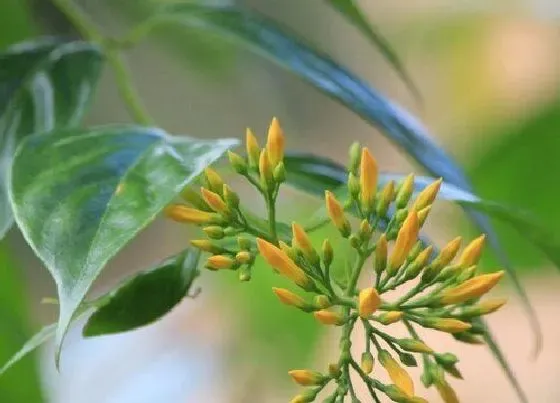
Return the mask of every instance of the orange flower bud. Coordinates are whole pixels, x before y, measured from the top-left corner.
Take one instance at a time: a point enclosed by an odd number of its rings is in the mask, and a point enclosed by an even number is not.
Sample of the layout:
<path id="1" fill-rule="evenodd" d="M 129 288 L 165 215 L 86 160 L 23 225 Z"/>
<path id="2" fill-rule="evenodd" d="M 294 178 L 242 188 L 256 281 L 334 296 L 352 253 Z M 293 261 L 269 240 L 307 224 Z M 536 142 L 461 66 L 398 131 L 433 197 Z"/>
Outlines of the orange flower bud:
<path id="1" fill-rule="evenodd" d="M 259 161 L 259 170 L 261 182 L 262 186 L 266 188 L 271 186 L 273 179 L 273 175 L 272 166 L 266 149 L 263 149 L 260 154 Z"/>
<path id="2" fill-rule="evenodd" d="M 412 209 L 416 211 L 419 211 L 432 204 L 434 201 L 440 189 L 443 180 L 444 179 L 440 178 L 424 188 L 419 194 L 413 204 Z"/>
<path id="3" fill-rule="evenodd" d="M 457 319 L 449 318 L 428 318 L 423 320 L 421 324 L 426 327 L 432 328 L 438 330 L 449 333 L 456 333 L 463 332 L 470 329 L 472 326 L 471 324 L 461 321 Z"/>
<path id="4" fill-rule="evenodd" d="M 375 255 L 375 271 L 378 277 L 385 270 L 387 262 L 387 251 L 388 247 L 386 235 L 382 233 L 376 244 Z"/>
<path id="5" fill-rule="evenodd" d="M 411 211 L 404 221 L 402 226 L 398 232 L 394 247 L 389 260 L 389 270 L 394 273 L 404 262 L 417 241 L 419 230 L 419 223 L 417 214 L 415 211 Z"/>
<path id="6" fill-rule="evenodd" d="M 480 297 L 492 289 L 504 275 L 504 271 L 500 271 L 493 273 L 480 275 L 472 278 L 460 285 L 449 289 L 442 292 L 438 300 L 442 304 L 446 305 L 464 302 L 470 299 Z"/>
<path id="7" fill-rule="evenodd" d="M 292 225 L 293 241 L 293 245 L 297 248 L 302 252 L 306 259 L 315 264 L 319 262 L 319 257 L 317 253 L 313 247 L 311 241 L 302 226 L 295 222 L 293 222 Z"/>
<path id="8" fill-rule="evenodd" d="M 205 175 L 208 185 L 209 189 L 219 194 L 221 194 L 222 188 L 224 183 L 222 178 L 221 177 L 216 171 L 209 167 L 207 167 L 204 171 Z"/>
<path id="9" fill-rule="evenodd" d="M 229 208 L 219 194 L 211 191 L 205 188 L 201 188 L 201 194 L 203 198 L 210 208 L 219 213 L 229 213 Z"/>
<path id="10" fill-rule="evenodd" d="M 227 256 L 221 255 L 216 255 L 209 257 L 207 261 L 207 267 L 214 270 L 223 269 L 229 269 L 234 265 L 235 261 L 231 258 Z"/>
<path id="11" fill-rule="evenodd" d="M 170 218 L 177 222 L 197 224 L 206 224 L 216 222 L 219 218 L 216 214 L 188 207 L 181 205 L 176 204 L 168 206 L 165 210 L 165 214 Z"/>
<path id="12" fill-rule="evenodd" d="M 315 371 L 307 370 L 292 370 L 288 373 L 293 379 L 296 383 L 302 386 L 312 386 L 319 385 L 324 381 L 324 376 L 320 373 Z"/>
<path id="13" fill-rule="evenodd" d="M 345 322 L 344 318 L 340 313 L 325 309 L 313 312 L 316 319 L 323 324 L 328 325 L 341 325 Z"/>
<path id="14" fill-rule="evenodd" d="M 366 318 L 373 314 L 377 310 L 381 304 L 381 299 L 376 289 L 371 287 L 370 288 L 366 288 L 360 291 L 358 299 L 358 311 L 361 318 Z"/>
<path id="15" fill-rule="evenodd" d="M 284 146 L 285 140 L 282 128 L 280 126 L 278 119 L 274 117 L 269 127 L 266 148 L 272 167 L 276 167 L 276 165 L 282 161 L 284 156 Z"/>
<path id="16" fill-rule="evenodd" d="M 467 268 L 474 265 L 478 263 L 485 243 L 486 235 L 483 234 L 469 243 L 466 247 L 463 252 L 460 256 L 458 264 L 463 268 Z"/>
<path id="17" fill-rule="evenodd" d="M 381 365 L 384 367 L 393 383 L 403 392 L 409 397 L 414 397 L 414 385 L 412 380 L 410 376 L 407 371 L 400 366 L 391 356 L 386 350 L 380 350 L 378 354 L 378 358 Z"/>
<path id="18" fill-rule="evenodd" d="M 258 167 L 259 165 L 260 148 L 256 138 L 252 132 L 248 127 L 246 130 L 246 148 L 250 167 L 254 169 Z"/>
<path id="19" fill-rule="evenodd" d="M 360 170 L 360 198 L 362 209 L 366 212 L 371 212 L 374 207 L 375 197 L 377 190 L 378 168 L 375 160 L 368 149 L 366 147 L 362 148 Z"/>
<path id="20" fill-rule="evenodd" d="M 351 231 L 350 224 L 348 220 L 345 216 L 343 207 L 342 206 L 335 197 L 333 193 L 329 191 L 325 191 L 326 208 L 329 215 L 336 228 L 339 230 L 344 237 L 348 237 Z"/>
<path id="21" fill-rule="evenodd" d="M 377 321 L 384 325 L 389 325 L 397 322 L 401 320 L 404 314 L 403 312 L 399 311 L 389 311 L 383 313 L 376 318 Z"/>
<path id="22" fill-rule="evenodd" d="M 283 251 L 274 245 L 260 238 L 257 238 L 257 245 L 260 253 L 270 266 L 276 269 L 282 274 L 303 288 L 308 289 L 313 285 L 312 281 L 299 266 L 297 266 L 291 258 Z"/>
<path id="23" fill-rule="evenodd" d="M 305 300 L 292 292 L 286 289 L 282 288 L 277 288 L 273 287 L 272 289 L 281 302 L 287 305 L 292 306 L 299 308 L 305 308 L 310 305 L 305 302 Z"/>

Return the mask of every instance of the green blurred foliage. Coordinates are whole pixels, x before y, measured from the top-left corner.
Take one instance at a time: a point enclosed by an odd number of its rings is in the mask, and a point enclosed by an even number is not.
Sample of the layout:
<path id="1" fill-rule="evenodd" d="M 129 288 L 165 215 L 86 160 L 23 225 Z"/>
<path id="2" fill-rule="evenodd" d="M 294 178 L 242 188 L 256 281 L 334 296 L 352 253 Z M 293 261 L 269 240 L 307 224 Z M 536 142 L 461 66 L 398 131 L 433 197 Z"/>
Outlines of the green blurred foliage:
<path id="1" fill-rule="evenodd" d="M 510 123 L 503 129 L 498 128 L 482 134 L 479 138 L 497 138 L 497 142 L 489 142 L 487 147 L 479 145 L 479 152 L 470 159 L 470 173 L 480 196 L 533 212 L 551 229 L 560 225 L 560 211 L 557 206 L 560 189 L 556 184 L 557 176 L 560 171 L 560 160 L 557 155 L 560 148 L 560 96 L 553 101 L 544 105 L 527 118 L 514 123 Z M 522 235 L 505 223 L 495 223 L 501 239 L 517 266 L 526 269 L 537 269 L 537 266 L 545 262 L 543 255 L 524 239 Z M 489 266 L 498 264 L 490 254 L 486 254 L 483 263 Z"/>
<path id="2" fill-rule="evenodd" d="M 10 253 L 4 241 L 0 246 L 0 321 L 2 329 L 0 333 L 0 362 L 6 362 L 23 344 L 32 333 L 28 332 L 26 297 L 20 269 L 16 267 L 10 257 Z M 19 403 L 23 402 L 36 403 L 43 401 L 37 370 L 36 363 L 33 356 L 24 360 L 0 379 L 0 402 L 5 403 Z M 27 2 L 20 0 L 1 0 L 0 5 L 0 48 L 3 49 L 13 43 L 24 40 L 30 37 L 35 33 L 32 24 Z"/>

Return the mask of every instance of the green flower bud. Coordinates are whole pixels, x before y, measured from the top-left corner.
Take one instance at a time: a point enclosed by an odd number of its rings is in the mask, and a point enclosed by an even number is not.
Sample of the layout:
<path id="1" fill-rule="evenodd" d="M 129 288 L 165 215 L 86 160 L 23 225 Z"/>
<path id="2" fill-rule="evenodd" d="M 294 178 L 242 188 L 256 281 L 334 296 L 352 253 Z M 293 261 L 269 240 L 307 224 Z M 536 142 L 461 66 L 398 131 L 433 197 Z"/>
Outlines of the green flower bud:
<path id="1" fill-rule="evenodd" d="M 325 295 L 317 295 L 314 299 L 314 303 L 317 308 L 324 309 L 328 308 L 333 305 L 332 304 L 328 297 Z"/>
<path id="2" fill-rule="evenodd" d="M 359 142 L 355 142 L 350 146 L 349 153 L 349 172 L 356 174 L 359 168 L 360 163 L 361 151 L 361 146 Z"/>
<path id="3" fill-rule="evenodd" d="M 231 165 L 234 170 L 238 173 L 242 175 L 246 175 L 248 171 L 248 167 L 247 162 L 244 158 L 234 152 L 228 151 L 228 157 Z"/>
<path id="4" fill-rule="evenodd" d="M 276 183 L 282 183 L 285 181 L 286 177 L 286 170 L 283 162 L 280 162 L 274 169 L 273 173 L 273 177 Z"/>
<path id="5" fill-rule="evenodd" d="M 227 184 L 223 184 L 223 196 L 224 200 L 228 206 L 229 207 L 234 210 L 238 208 L 240 201 L 239 197 Z"/>
<path id="6" fill-rule="evenodd" d="M 214 239 L 218 240 L 224 238 L 225 234 L 224 235 L 224 230 L 222 227 L 216 226 L 208 226 L 203 228 L 203 230 L 207 236 L 211 239 Z"/>
<path id="7" fill-rule="evenodd" d="M 360 192 L 360 184 L 359 180 L 356 175 L 354 175 L 351 171 L 348 176 L 348 190 L 350 195 L 353 200 L 358 200 Z"/>
<path id="8" fill-rule="evenodd" d="M 326 267 L 330 266 L 333 260 L 334 254 L 334 252 L 331 244 L 329 240 L 325 239 L 323 242 L 322 247 L 322 257 L 324 264 Z"/>
<path id="9" fill-rule="evenodd" d="M 401 209 L 406 207 L 411 197 L 414 190 L 414 175 L 410 174 L 404 179 L 402 183 L 399 184 L 397 191 L 396 201 L 396 205 L 397 209 Z"/>

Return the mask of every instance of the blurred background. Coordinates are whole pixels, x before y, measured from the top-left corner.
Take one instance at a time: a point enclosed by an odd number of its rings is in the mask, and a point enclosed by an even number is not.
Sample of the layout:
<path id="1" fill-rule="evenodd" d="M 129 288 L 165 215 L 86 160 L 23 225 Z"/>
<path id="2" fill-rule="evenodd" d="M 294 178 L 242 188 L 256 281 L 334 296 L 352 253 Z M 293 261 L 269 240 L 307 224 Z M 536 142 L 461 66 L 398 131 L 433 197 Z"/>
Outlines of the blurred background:
<path id="1" fill-rule="evenodd" d="M 482 197 L 531 210 L 554 228 L 560 224 L 558 175 L 560 170 L 560 2 L 552 0 L 427 0 L 419 1 L 363 0 L 359 2 L 374 25 L 391 41 L 423 95 L 423 105 L 419 105 L 380 54 L 354 28 L 319 0 L 238 0 L 286 24 L 420 117 L 438 140 L 466 169 Z M 79 327 L 73 330 L 64 348 L 60 373 L 54 369 L 50 346 L 25 359 L 0 379 L 1 403 L 83 403 L 286 402 L 296 391 L 285 371 L 304 366 L 323 368 L 336 353 L 336 334 L 331 334 L 306 315 L 279 304 L 269 288 L 282 282 L 268 270 L 256 268 L 251 283 L 241 283 L 233 276 L 205 272 L 196 284 L 204 288 L 199 298 L 186 300 L 161 322 L 131 333 L 83 340 Z M 151 114 L 164 130 L 203 138 L 242 137 L 247 125 L 263 137 L 271 116 L 278 116 L 285 130 L 289 148 L 310 151 L 346 162 L 346 151 L 353 139 L 371 147 L 383 170 L 406 173 L 417 170 L 397 148 L 353 114 L 293 76 L 251 53 L 202 32 L 183 28 L 165 28 L 127 54 L 136 83 Z M 498 230 L 520 273 L 543 326 L 545 348 L 536 361 L 530 357 L 533 338 L 519 301 L 506 283 L 494 293 L 511 298 L 506 308 L 490 317 L 490 324 L 532 403 L 560 402 L 559 322 L 560 278 L 553 267 L 512 229 L 498 223 Z M 55 297 L 54 283 L 15 229 L 0 246 L 0 358 L 3 362 L 18 349 L 34 330 L 56 319 L 56 307 L 39 303 L 43 297 Z M 459 355 L 465 381 L 451 380 L 464 402 L 513 402 L 516 398 L 496 362 L 485 348 L 459 345 L 449 337 L 431 335 L 427 340 Z M 160 221 L 144 232 L 111 263 L 92 292 L 101 293 L 130 273 L 140 270 L 185 247 L 192 236 L 179 226 Z M 76 35 L 71 26 L 48 0 L 1 0 L 0 5 L 0 47 L 42 34 Z M 148 15 L 159 0 L 79 0 L 84 9 L 105 33 L 119 35 Z M 111 72 L 106 68 L 87 125 L 131 121 L 119 98 Z M 463 220 L 458 209 L 441 202 L 431 222 L 429 235 L 440 244 L 459 233 L 470 239 L 476 235 Z M 287 190 L 279 203 L 284 219 L 300 218 L 316 209 L 321 202 Z M 486 268 L 495 268 L 494 258 L 487 252 L 483 263 Z M 247 192 L 245 203 L 261 208 L 254 195 Z M 230 182 L 239 190 L 245 188 L 232 177 Z M 419 395 L 438 401 L 430 391 Z M 225 4 L 235 0 L 213 0 Z"/>

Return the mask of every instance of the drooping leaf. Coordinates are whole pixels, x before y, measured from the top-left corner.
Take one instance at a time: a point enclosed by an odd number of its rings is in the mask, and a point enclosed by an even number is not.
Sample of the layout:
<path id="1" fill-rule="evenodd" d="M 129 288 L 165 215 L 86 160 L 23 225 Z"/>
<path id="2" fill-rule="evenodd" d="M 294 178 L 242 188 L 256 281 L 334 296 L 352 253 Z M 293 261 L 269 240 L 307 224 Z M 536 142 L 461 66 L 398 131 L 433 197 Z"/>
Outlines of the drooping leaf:
<path id="1" fill-rule="evenodd" d="M 78 124 L 86 111 L 92 97 L 102 64 L 102 54 L 96 46 L 85 42 L 71 42 L 65 43 L 57 39 L 50 38 L 32 42 L 25 42 L 12 46 L 4 53 L 0 54 L 0 239 L 11 226 L 13 218 L 8 199 L 7 176 L 11 166 L 12 157 L 19 140 L 33 133 L 74 126 Z"/>
<path id="2" fill-rule="evenodd" d="M 58 352 L 74 312 L 107 262 L 142 229 L 190 182 L 207 166 L 217 159 L 237 141 L 231 139 L 203 140 L 186 137 L 173 137 L 158 129 L 132 126 L 108 126 L 81 130 L 77 129 L 34 135 L 25 139 L 14 155 L 10 192 L 15 218 L 24 236 L 55 279 L 59 295 L 60 312 L 56 343 Z"/>
<path id="3" fill-rule="evenodd" d="M 421 101 L 421 95 L 404 65 L 390 43 L 386 39 L 368 20 L 360 8 L 354 0 L 326 0 L 328 4 L 336 10 L 353 25 L 378 49 L 407 86 L 409 90 L 417 100 Z"/>
<path id="4" fill-rule="evenodd" d="M 19 351 L 11 357 L 9 361 L 4 364 L 0 369 L 0 376 L 1 376 L 16 363 L 40 346 L 48 341 L 55 336 L 57 327 L 57 323 L 53 323 L 44 327 L 27 341 Z"/>
<path id="5" fill-rule="evenodd" d="M 182 253 L 166 260 L 151 270 L 134 275 L 106 297 L 102 297 L 103 303 L 89 318 L 83 330 L 83 335 L 87 337 L 126 332 L 149 324 L 161 318 L 175 307 L 188 293 L 194 280 L 198 274 L 197 267 L 200 254 L 198 250 L 188 249 Z"/>
<path id="6" fill-rule="evenodd" d="M 507 221 L 538 246 L 560 268 L 560 239 L 542 225 L 537 223 L 528 213 L 518 211 L 493 202 L 486 201 L 469 192 L 458 187 L 444 182 L 438 196 L 441 199 L 455 202 L 464 207 L 469 207 Z M 304 154 L 292 154 L 285 157 L 286 168 L 289 173 L 287 182 L 300 189 L 320 197 L 324 194 L 320 189 L 326 189 L 346 191 L 346 185 L 347 175 L 344 167 L 327 158 Z M 526 398 L 505 357 L 488 329 L 485 337 L 492 353 L 501 366 L 521 401 L 526 403 Z M 542 343 L 542 334 L 539 323 L 532 307 L 527 299 L 525 299 L 529 312 L 529 318 L 535 334 L 535 353 L 540 350 Z M 415 192 L 417 193 L 436 179 L 417 176 L 415 183 Z M 400 181 L 405 175 L 389 174 L 380 174 L 379 187 L 391 180 Z"/>

